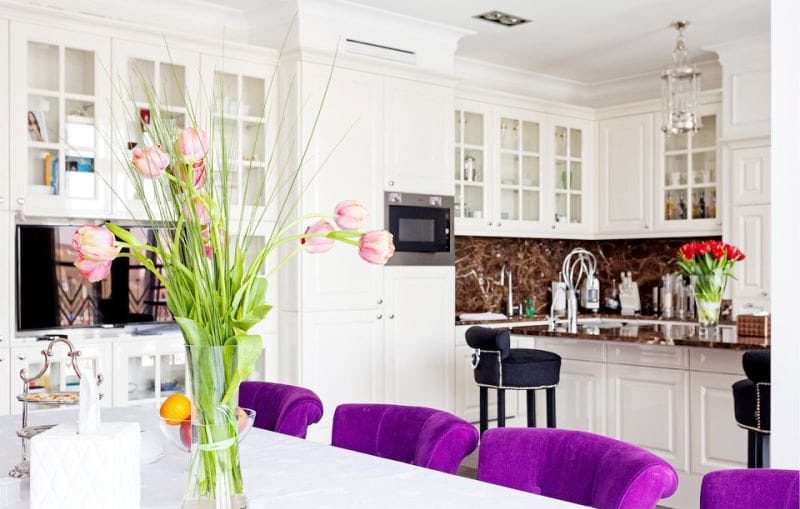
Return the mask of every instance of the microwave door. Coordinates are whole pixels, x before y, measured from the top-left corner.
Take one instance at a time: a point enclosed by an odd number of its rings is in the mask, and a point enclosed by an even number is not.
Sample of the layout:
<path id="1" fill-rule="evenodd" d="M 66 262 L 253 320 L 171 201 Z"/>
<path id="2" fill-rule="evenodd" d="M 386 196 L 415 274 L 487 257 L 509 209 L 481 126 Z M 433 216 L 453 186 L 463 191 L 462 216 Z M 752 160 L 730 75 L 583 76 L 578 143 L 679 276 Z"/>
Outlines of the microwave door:
<path id="1" fill-rule="evenodd" d="M 396 251 L 405 252 L 433 253 L 450 251 L 449 211 L 443 208 L 405 206 L 390 206 L 390 230 L 394 237 Z"/>

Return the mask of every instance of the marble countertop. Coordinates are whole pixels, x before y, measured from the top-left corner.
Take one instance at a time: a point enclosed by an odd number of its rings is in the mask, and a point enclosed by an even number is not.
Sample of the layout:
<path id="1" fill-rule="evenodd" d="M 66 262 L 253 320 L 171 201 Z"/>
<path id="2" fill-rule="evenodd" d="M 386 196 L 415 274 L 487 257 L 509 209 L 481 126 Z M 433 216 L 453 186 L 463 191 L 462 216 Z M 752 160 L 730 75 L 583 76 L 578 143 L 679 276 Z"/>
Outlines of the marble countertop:
<path id="1" fill-rule="evenodd" d="M 737 350 L 753 350 L 770 348 L 770 338 L 738 336 L 734 325 L 720 325 L 717 337 L 699 337 L 699 325 L 691 323 L 658 323 L 634 322 L 614 325 L 609 319 L 606 323 L 585 323 L 580 325 L 577 333 L 568 332 L 566 327 L 559 325 L 554 328 L 546 325 L 517 327 L 513 328 L 513 334 L 534 336 L 631 343 L 635 344 L 698 347 Z"/>
<path id="2" fill-rule="evenodd" d="M 625 321 L 638 320 L 652 322 L 663 322 L 687 324 L 697 324 L 696 320 L 690 319 L 669 318 L 653 315 L 640 315 L 624 316 L 619 314 L 605 313 L 598 313 L 594 314 L 580 314 L 578 319 L 605 319 Z M 549 318 L 545 315 L 536 315 L 531 317 L 523 316 L 518 316 L 497 320 L 460 320 L 456 314 L 455 325 L 470 325 L 518 323 L 521 322 L 547 322 Z M 734 326 L 736 321 L 721 319 L 719 324 L 724 325 Z"/>

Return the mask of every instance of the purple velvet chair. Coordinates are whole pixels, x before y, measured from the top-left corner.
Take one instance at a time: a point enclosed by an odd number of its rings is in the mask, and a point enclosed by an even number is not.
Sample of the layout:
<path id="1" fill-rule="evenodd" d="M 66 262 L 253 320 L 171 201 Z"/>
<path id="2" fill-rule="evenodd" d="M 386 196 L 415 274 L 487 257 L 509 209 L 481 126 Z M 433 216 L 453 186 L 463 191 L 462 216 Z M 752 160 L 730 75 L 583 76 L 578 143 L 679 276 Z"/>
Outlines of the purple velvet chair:
<path id="1" fill-rule="evenodd" d="M 765 469 L 740 469 L 715 471 L 705 475 L 703 479 L 700 498 L 700 509 L 800 509 L 800 471 Z"/>
<path id="2" fill-rule="evenodd" d="M 482 437 L 478 465 L 479 480 L 601 509 L 653 509 L 660 499 L 672 496 L 678 484 L 677 474 L 670 464 L 649 452 L 630 444 L 590 433 L 557 429 L 531 428 L 495 428 L 487 431 Z"/>
<path id="3" fill-rule="evenodd" d="M 260 428 L 305 439 L 308 426 L 315 423 L 319 422 L 323 414 L 323 406 L 318 396 L 313 392 L 305 388 L 281 384 L 265 382 L 243 382 L 240 387 L 239 398 L 239 405 L 256 411 L 254 426 Z"/>
<path id="4" fill-rule="evenodd" d="M 478 442 L 478 431 L 466 421 L 444 411 L 420 407 L 378 404 L 345 404 L 338 406 L 333 417 L 332 445 L 338 447 L 411 464 L 447 473 L 455 474 L 464 458 L 476 449 Z"/>

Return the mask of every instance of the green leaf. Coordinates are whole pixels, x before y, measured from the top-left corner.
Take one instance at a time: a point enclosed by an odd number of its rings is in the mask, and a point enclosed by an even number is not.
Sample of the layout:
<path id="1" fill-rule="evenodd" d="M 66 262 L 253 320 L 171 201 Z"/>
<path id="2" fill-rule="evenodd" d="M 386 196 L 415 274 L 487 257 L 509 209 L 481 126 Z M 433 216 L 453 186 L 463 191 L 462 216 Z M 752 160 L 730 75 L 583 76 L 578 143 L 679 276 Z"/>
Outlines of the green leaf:
<path id="1" fill-rule="evenodd" d="M 240 331 L 246 332 L 255 325 L 263 320 L 272 308 L 272 306 L 264 304 L 257 305 L 243 316 L 232 321 L 233 326 Z"/>
<path id="2" fill-rule="evenodd" d="M 175 319 L 181 329 L 185 339 L 191 346 L 212 346 L 210 335 L 199 323 L 189 318 L 183 317 L 175 317 Z"/>
<path id="3" fill-rule="evenodd" d="M 109 222 L 104 225 L 116 236 L 124 242 L 132 246 L 138 247 L 142 247 L 144 244 L 135 236 L 128 231 L 114 224 Z"/>
<path id="4" fill-rule="evenodd" d="M 240 382 L 245 380 L 252 374 L 256 362 L 260 356 L 263 348 L 261 336 L 255 335 L 238 335 L 230 338 L 225 342 L 225 346 L 238 345 L 237 352 L 236 372 L 228 383 L 226 392 L 222 400 L 223 404 L 227 403 L 233 396 L 238 388 Z"/>

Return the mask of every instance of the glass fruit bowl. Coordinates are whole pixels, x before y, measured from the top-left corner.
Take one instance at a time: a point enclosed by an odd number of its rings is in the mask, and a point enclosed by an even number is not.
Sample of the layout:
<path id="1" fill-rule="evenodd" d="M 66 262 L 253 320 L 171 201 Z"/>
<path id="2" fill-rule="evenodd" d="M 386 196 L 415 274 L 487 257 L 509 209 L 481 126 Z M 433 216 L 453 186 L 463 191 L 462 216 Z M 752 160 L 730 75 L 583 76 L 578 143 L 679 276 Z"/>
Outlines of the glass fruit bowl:
<path id="1" fill-rule="evenodd" d="M 193 435 L 201 431 L 202 425 L 192 425 L 191 421 L 187 419 L 178 424 L 174 424 L 173 420 L 167 419 L 159 416 L 159 426 L 162 433 L 168 440 L 171 443 L 179 449 L 186 452 L 190 452 Z M 238 438 L 240 443 L 242 442 L 253 426 L 256 414 L 255 410 L 244 408 L 239 408 L 241 411 L 238 416 Z"/>

